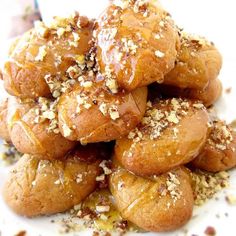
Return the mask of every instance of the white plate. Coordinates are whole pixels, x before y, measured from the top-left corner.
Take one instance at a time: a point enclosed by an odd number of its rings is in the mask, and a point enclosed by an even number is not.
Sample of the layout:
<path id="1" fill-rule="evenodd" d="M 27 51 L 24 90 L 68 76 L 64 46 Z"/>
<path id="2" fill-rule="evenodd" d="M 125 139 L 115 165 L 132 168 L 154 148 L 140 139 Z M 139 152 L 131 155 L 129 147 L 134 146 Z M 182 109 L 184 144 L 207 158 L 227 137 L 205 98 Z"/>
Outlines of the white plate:
<path id="1" fill-rule="evenodd" d="M 198 33 L 206 36 L 210 39 L 214 41 L 221 51 L 224 58 L 224 65 L 220 77 L 224 84 L 224 88 L 232 87 L 232 92 L 229 94 L 224 93 L 220 101 L 216 104 L 216 108 L 220 117 L 230 122 L 236 118 L 236 111 L 235 107 L 236 97 L 236 85 L 235 81 L 236 69 L 236 35 L 234 23 L 236 22 L 236 15 L 234 12 L 234 0 L 223 1 L 197 0 L 199 1 L 179 0 L 166 0 L 162 2 L 169 9 L 176 21 L 188 31 Z M 217 200 L 214 199 L 207 202 L 204 206 L 195 208 L 192 220 L 182 229 L 177 231 L 165 234 L 154 234 L 152 233 L 144 234 L 149 236 L 158 235 L 156 236 L 170 235 L 179 236 L 204 235 L 204 231 L 208 225 L 215 227 L 218 236 L 234 236 L 235 232 L 236 206 L 230 206 L 225 200 L 225 196 L 230 193 L 236 196 L 236 169 L 231 172 L 230 187 L 217 194 Z M 51 223 L 51 219 L 55 219 L 66 216 L 62 215 L 51 217 L 44 217 L 33 219 L 28 219 L 17 216 L 8 209 L 0 196 L 0 235 L 5 236 L 9 236 L 14 235 L 21 230 L 27 230 L 27 236 L 50 236 L 59 235 L 60 225 L 56 223 Z M 82 13 L 88 15 L 92 17 L 97 16 L 99 11 L 103 8 L 107 0 L 76 0 L 76 6 L 74 0 L 62 0 L 52 1 L 40 0 L 41 8 L 43 11 L 43 15 L 47 20 L 52 16 L 57 14 L 68 13 L 74 9 L 78 10 L 82 9 Z M 0 191 L 5 180 L 8 168 L 0 167 Z M 87 231 L 82 233 L 80 232 L 69 234 L 72 235 L 91 235 L 91 231 Z M 4 93 L 0 90 L 0 97 Z M 1 44 L 0 51 L 2 47 L 6 47 Z M 187 234 L 185 229 L 188 230 Z"/>

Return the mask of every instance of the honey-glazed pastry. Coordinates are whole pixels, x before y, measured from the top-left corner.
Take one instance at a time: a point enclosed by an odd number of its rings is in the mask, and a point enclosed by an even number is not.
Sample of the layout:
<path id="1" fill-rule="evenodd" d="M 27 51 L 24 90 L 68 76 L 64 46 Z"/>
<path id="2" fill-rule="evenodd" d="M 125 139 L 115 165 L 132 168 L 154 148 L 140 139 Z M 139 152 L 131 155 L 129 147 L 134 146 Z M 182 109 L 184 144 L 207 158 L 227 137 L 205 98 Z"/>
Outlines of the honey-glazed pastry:
<path id="1" fill-rule="evenodd" d="M 91 47 L 91 41 L 93 25 L 93 22 L 89 21 L 86 17 L 82 17 L 77 14 L 70 18 L 62 18 L 56 17 L 52 24 L 48 26 L 41 22 L 37 22 L 35 28 L 27 32 L 21 37 L 16 40 L 11 47 L 8 60 L 5 62 L 3 72 L 3 77 L 5 89 L 12 95 L 24 98 L 50 97 L 51 93 L 54 88 L 50 87 L 51 80 L 61 81 L 65 81 L 71 72 L 77 69 L 81 74 L 85 67 L 85 57 Z"/>
<path id="2" fill-rule="evenodd" d="M 101 148 L 97 148 L 97 146 L 90 145 L 88 146 L 80 146 L 70 154 L 61 160 L 40 160 L 33 156 L 25 154 L 16 164 L 11 172 L 9 177 L 4 187 L 3 192 L 4 198 L 9 207 L 18 214 L 29 217 L 41 215 L 48 215 L 65 211 L 80 203 L 84 199 L 93 191 L 95 190 L 96 184 L 96 177 L 100 174 L 99 159 L 101 156 Z"/>
<path id="3" fill-rule="evenodd" d="M 199 155 L 193 160 L 192 165 L 194 167 L 211 172 L 217 172 L 227 170 L 232 168 L 236 166 L 236 133 L 224 122 L 216 119 L 213 123 L 209 137 L 203 149 Z"/>
<path id="4" fill-rule="evenodd" d="M 16 97 L 10 96 L 9 95 L 8 101 L 7 120 L 6 119 L 8 129 L 11 136 L 11 130 L 15 122 L 16 122 L 22 118 L 28 111 L 36 105 L 36 104 L 35 100 L 31 99 L 21 99 Z"/>
<path id="5" fill-rule="evenodd" d="M 34 106 L 35 106 L 35 102 L 33 100 L 29 99 L 19 99 L 12 96 L 10 96 L 3 100 L 0 106 L 0 137 L 6 141 L 11 143 L 11 135 L 10 133 L 13 123 L 20 119 L 28 110 Z"/>
<path id="6" fill-rule="evenodd" d="M 161 94 L 168 97 L 180 97 L 185 98 L 198 100 L 202 102 L 206 107 L 208 107 L 214 104 L 220 97 L 222 93 L 222 84 L 220 80 L 218 79 L 213 79 L 215 80 L 210 80 L 208 85 L 207 86 L 207 87 L 202 90 L 186 88 L 181 88 L 163 84 L 157 85 L 152 86 L 155 92 L 156 89 L 156 95 L 157 97 L 160 93 Z"/>
<path id="7" fill-rule="evenodd" d="M 137 0 L 135 1 L 112 1 L 110 5 L 98 19 L 95 34 L 95 39 L 97 46 L 97 60 L 102 73 L 107 78 L 108 88 L 110 81 L 115 81 L 118 87 L 124 88 L 126 90 L 130 91 L 136 88 L 145 86 L 155 81 L 159 82 L 163 82 L 164 76 L 173 68 L 177 53 L 177 49 L 179 42 L 179 37 L 175 26 L 170 16 L 160 5 L 159 1 L 147 0 Z"/>
<path id="8" fill-rule="evenodd" d="M 7 125 L 7 120 L 8 104 L 8 98 L 7 98 L 2 101 L 1 100 L 0 107 L 0 138 L 1 138 L 6 141 L 9 142 L 11 142 L 11 140 Z"/>
<path id="9" fill-rule="evenodd" d="M 126 135 L 140 122 L 145 112 L 147 95 L 147 88 L 145 87 L 136 89 L 129 93 L 120 92 L 115 95 L 111 94 L 106 88 L 102 86 L 103 82 L 89 81 L 86 76 L 79 84 L 74 86 L 72 90 L 69 93 L 65 93 L 60 99 L 58 105 L 58 119 L 60 131 L 64 137 L 70 140 L 76 140 L 82 143 L 91 143 L 105 141 L 111 141 Z"/>
<path id="10" fill-rule="evenodd" d="M 174 99 L 161 100 L 155 104 L 148 103 L 148 106 L 145 114 L 140 124 L 125 137 L 116 141 L 115 150 L 115 158 L 128 170 L 140 176 L 146 176 L 164 173 L 176 167 L 187 163 L 194 159 L 200 152 L 207 138 L 209 117 L 206 109 L 201 103 L 188 100 Z"/>
<path id="11" fill-rule="evenodd" d="M 22 153 L 31 154 L 38 157 L 40 159 L 57 159 L 61 158 L 70 150 L 74 147 L 76 143 L 66 139 L 61 134 L 58 127 L 56 108 L 56 103 L 44 98 L 40 98 L 39 103 L 32 108 L 18 120 L 12 124 L 10 134 L 12 142 L 18 151 Z"/>
<path id="12" fill-rule="evenodd" d="M 114 198 L 116 206 L 123 218 L 130 221 L 146 231 L 161 232 L 175 230 L 183 225 L 191 218 L 194 204 L 193 194 L 190 177 L 188 172 L 183 166 L 164 174 L 157 176 L 153 176 L 149 179 L 145 179 L 137 176 L 120 167 L 119 167 L 110 175 L 109 186 L 110 190 Z"/>
<path id="13" fill-rule="evenodd" d="M 203 37 L 195 36 L 181 32 L 181 46 L 177 56 L 176 63 L 175 67 L 165 76 L 164 83 L 170 85 L 175 86 L 181 88 L 189 88 L 193 89 L 202 90 L 207 87 L 209 81 L 216 79 L 218 77 L 220 70 L 222 66 L 222 59 L 221 55 L 217 49 L 212 42 L 210 42 Z"/>

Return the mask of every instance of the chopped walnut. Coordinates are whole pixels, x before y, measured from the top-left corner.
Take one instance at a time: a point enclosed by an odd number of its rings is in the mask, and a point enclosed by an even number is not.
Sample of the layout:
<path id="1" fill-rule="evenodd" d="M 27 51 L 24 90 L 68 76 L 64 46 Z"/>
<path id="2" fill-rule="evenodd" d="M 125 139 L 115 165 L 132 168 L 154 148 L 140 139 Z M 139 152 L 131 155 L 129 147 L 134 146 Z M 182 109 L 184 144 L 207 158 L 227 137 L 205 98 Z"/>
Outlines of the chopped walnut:
<path id="1" fill-rule="evenodd" d="M 102 168 L 105 175 L 109 175 L 113 172 L 112 171 L 109 167 L 108 169 L 108 165 L 109 161 L 103 160 L 100 164 L 99 166 Z"/>
<path id="2" fill-rule="evenodd" d="M 66 124 L 63 124 L 62 127 L 64 136 L 67 137 L 69 137 L 71 135 L 72 131 Z"/>
<path id="3" fill-rule="evenodd" d="M 168 173 L 168 178 L 166 182 L 168 192 L 170 193 L 171 197 L 174 201 L 174 202 L 178 200 L 178 198 L 179 200 L 182 194 L 178 189 L 178 185 L 180 185 L 180 182 L 175 174 L 171 172 Z"/>
<path id="4" fill-rule="evenodd" d="M 133 130 L 129 133 L 128 138 L 133 140 L 133 142 L 138 142 L 144 140 L 148 138 L 152 140 L 157 139 L 165 129 L 171 125 L 175 125 L 179 123 L 182 118 L 188 114 L 190 107 L 189 102 L 188 104 L 187 100 L 172 98 L 174 99 L 162 100 L 158 103 L 159 109 L 154 106 L 153 107 L 151 102 L 148 102 L 145 114 L 140 124 Z M 194 107 L 195 102 L 192 107 L 200 110 L 200 106 Z M 179 132 L 175 130 L 175 136 Z M 202 110 L 205 106 L 201 106 Z M 169 109 L 165 110 L 166 106 Z M 163 107 L 163 109 L 160 108 Z"/>
<path id="5" fill-rule="evenodd" d="M 112 120 L 116 120 L 120 117 L 119 112 L 117 106 L 113 105 L 109 107 L 108 112 Z"/>
<path id="6" fill-rule="evenodd" d="M 40 47 L 39 46 L 39 50 L 37 56 L 35 57 L 35 61 L 39 61 L 37 62 L 42 61 L 43 61 L 46 55 L 47 55 L 46 46 L 45 45 Z"/>
<path id="7" fill-rule="evenodd" d="M 110 90 L 112 93 L 117 93 L 118 91 L 118 86 L 116 80 L 111 78 L 112 79 L 107 79 L 106 81 L 106 85 Z"/>
<path id="8" fill-rule="evenodd" d="M 82 174 L 78 174 L 76 177 L 76 183 L 81 183 L 83 180 L 83 175 Z"/>
<path id="9" fill-rule="evenodd" d="M 96 207 L 96 211 L 100 213 L 105 212 L 109 212 L 110 208 L 110 206 L 109 205 L 105 206 L 101 206 L 103 205 L 99 206 L 100 205 L 97 206 Z"/>
<path id="10" fill-rule="evenodd" d="M 36 115 L 35 119 L 34 120 L 35 123 L 40 123 L 46 121 L 44 120 L 48 120 L 49 121 L 49 125 L 47 129 L 48 132 L 52 132 L 51 131 L 57 134 L 59 133 L 58 123 L 57 118 L 57 113 L 56 108 L 57 104 L 57 100 L 53 101 L 50 100 L 46 98 L 40 97 L 38 100 L 39 106 L 35 108 L 32 108 Z"/>
<path id="11" fill-rule="evenodd" d="M 195 205 L 200 205 L 204 204 L 207 200 L 213 198 L 213 197 L 217 192 L 226 187 L 229 185 L 229 175 L 228 173 L 224 171 L 217 173 L 211 173 L 198 170 L 192 172 L 191 175 L 194 185 L 194 189 L 193 187 L 195 200 Z"/>
<path id="12" fill-rule="evenodd" d="M 164 53 L 158 50 L 155 51 L 155 56 L 159 58 L 162 58 L 166 55 Z"/>
<path id="13" fill-rule="evenodd" d="M 73 37 L 75 42 L 78 42 L 80 39 L 80 37 L 78 33 L 72 32 Z"/>
<path id="14" fill-rule="evenodd" d="M 108 111 L 108 109 L 107 104 L 105 104 L 104 102 L 100 104 L 99 109 L 101 113 L 105 116 L 107 115 Z"/>
<path id="15" fill-rule="evenodd" d="M 229 194 L 231 195 L 227 195 L 226 197 L 226 201 L 231 205 L 236 205 L 236 196 Z"/>
<path id="16" fill-rule="evenodd" d="M 59 38 L 60 38 L 64 35 L 66 31 L 65 28 L 59 27 L 56 32 L 57 32 L 58 39 Z"/>
<path id="17" fill-rule="evenodd" d="M 232 131 L 232 129 L 228 126 L 227 126 L 225 122 L 217 120 L 213 122 L 213 126 L 210 135 L 210 137 L 207 142 L 212 146 L 222 151 L 223 151 L 230 147 L 229 146 L 233 140 Z"/>
<path id="18" fill-rule="evenodd" d="M 210 226 L 208 226 L 205 230 L 204 232 L 206 236 L 215 236 L 216 235 L 216 231 L 214 227 Z"/>
<path id="19" fill-rule="evenodd" d="M 128 54 L 135 55 L 137 51 L 138 47 L 134 42 L 133 40 L 125 38 L 122 38 L 121 41 L 123 44 L 121 50 L 122 48 L 122 51 Z"/>
<path id="20" fill-rule="evenodd" d="M 20 158 L 23 155 L 19 152 L 18 152 L 16 148 L 12 145 L 8 143 L 5 143 L 4 141 L 3 145 L 3 149 L 1 154 L 0 152 L 0 160 L 1 160 L 5 163 L 3 164 L 10 165 L 16 163 Z"/>
<path id="21" fill-rule="evenodd" d="M 76 97 L 78 105 L 77 108 L 77 113 L 80 113 L 81 111 L 81 107 L 83 107 L 88 110 L 89 109 L 92 107 L 92 103 L 91 105 L 89 97 L 82 93 L 76 96 Z"/>
<path id="22" fill-rule="evenodd" d="M 34 24 L 35 30 L 38 36 L 42 37 L 43 38 L 47 37 L 48 33 L 49 33 L 49 29 L 47 28 L 43 22 L 39 21 L 35 21 Z"/>

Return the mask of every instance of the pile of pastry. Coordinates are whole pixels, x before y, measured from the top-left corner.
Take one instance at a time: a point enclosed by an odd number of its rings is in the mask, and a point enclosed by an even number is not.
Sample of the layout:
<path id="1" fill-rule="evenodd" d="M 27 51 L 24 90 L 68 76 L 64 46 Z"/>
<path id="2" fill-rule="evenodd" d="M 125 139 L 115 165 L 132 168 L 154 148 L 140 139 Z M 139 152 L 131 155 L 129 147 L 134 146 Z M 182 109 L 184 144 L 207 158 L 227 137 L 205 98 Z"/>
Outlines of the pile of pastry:
<path id="1" fill-rule="evenodd" d="M 158 1 L 146 0 L 121 0 L 112 2 L 96 21 L 76 14 L 68 18 L 56 17 L 50 25 L 46 25 L 42 22 L 36 22 L 35 27 L 14 41 L 11 46 L 1 74 L 5 89 L 10 95 L 2 103 L 0 109 L 0 136 L 8 142 L 13 144 L 18 151 L 24 154 L 14 167 L 5 185 L 3 194 L 6 202 L 16 213 L 28 217 L 52 214 L 65 211 L 78 204 L 99 187 L 107 187 L 113 196 L 116 207 L 123 218 L 148 231 L 167 231 L 179 228 L 191 218 L 194 202 L 191 175 L 191 170 L 196 168 L 212 172 L 216 172 L 233 168 L 236 164 L 236 135 L 230 127 L 209 113 L 208 108 L 221 96 L 222 86 L 218 77 L 223 59 L 214 44 L 201 37 L 194 36 L 184 32 L 176 26 L 169 13 L 164 10 Z M 105 206 L 99 208 L 97 214 L 109 210 Z"/>

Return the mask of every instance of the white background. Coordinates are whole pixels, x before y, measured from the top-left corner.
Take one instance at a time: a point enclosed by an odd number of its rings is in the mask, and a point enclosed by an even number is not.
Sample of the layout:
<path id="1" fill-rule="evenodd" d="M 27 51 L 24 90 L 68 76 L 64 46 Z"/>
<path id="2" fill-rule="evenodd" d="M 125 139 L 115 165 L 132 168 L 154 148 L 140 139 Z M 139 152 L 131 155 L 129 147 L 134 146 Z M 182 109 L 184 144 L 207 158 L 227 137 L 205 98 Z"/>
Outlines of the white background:
<path id="1" fill-rule="evenodd" d="M 217 104 L 217 109 L 221 117 L 229 121 L 231 121 L 236 118 L 236 109 L 235 105 L 236 99 L 236 29 L 236 6 L 235 0 L 194 0 L 163 0 L 162 3 L 168 9 L 179 26 L 184 27 L 186 31 L 203 35 L 215 42 L 222 53 L 224 60 L 224 65 L 220 77 L 224 84 L 224 88 L 232 87 L 231 95 L 224 93 L 222 98 Z M 208 202 L 204 207 L 195 209 L 193 220 L 185 227 L 189 230 L 187 234 L 184 234 L 182 229 L 177 232 L 173 232 L 168 234 L 154 234 L 157 235 L 187 235 L 198 234 L 199 236 L 204 235 L 205 228 L 210 225 L 215 227 L 217 231 L 217 236 L 235 236 L 236 206 L 229 206 L 224 199 L 226 193 L 222 192 L 219 196 L 221 200 Z M 19 229 L 26 229 L 30 236 L 42 235 L 43 236 L 52 236 L 57 235 L 58 230 L 55 225 L 50 223 L 48 218 L 40 219 L 27 220 L 17 216 L 8 210 L 0 198 L 0 228 L 3 236 L 11 236 L 18 232 Z M 47 20 L 54 15 L 65 15 L 71 12 L 73 9 L 91 17 L 96 17 L 107 3 L 107 0 L 41 0 L 40 4 L 45 20 Z M 13 0 L 0 0 L 0 40 L 0 63 L 3 56 L 5 47 L 3 33 L 6 32 L 8 26 L 6 18 L 9 12 L 15 8 L 9 3 Z M 227 191 L 236 195 L 236 176 L 235 171 L 232 171 L 231 186 Z M 0 189 L 5 177 L 6 169 L 0 168 Z M 220 214 L 220 219 L 216 218 L 216 214 Z M 226 211 L 230 217 L 225 217 Z M 90 233 L 85 233 L 85 235 L 90 235 Z M 81 236 L 81 233 L 76 234 Z"/>

